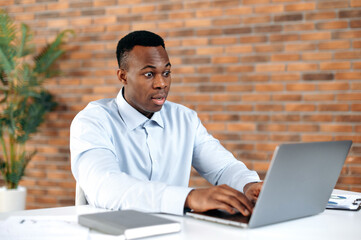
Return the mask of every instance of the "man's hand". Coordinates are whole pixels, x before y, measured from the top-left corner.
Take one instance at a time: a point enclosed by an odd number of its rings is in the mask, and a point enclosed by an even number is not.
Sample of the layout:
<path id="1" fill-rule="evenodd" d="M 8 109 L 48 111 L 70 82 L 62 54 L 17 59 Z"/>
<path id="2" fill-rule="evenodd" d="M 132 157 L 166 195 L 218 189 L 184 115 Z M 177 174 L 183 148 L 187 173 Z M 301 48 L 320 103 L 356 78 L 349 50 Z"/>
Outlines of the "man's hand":
<path id="1" fill-rule="evenodd" d="M 208 210 L 217 209 L 222 209 L 232 214 L 236 213 L 236 209 L 240 212 L 245 216 L 249 216 L 251 214 L 254 205 L 252 203 L 244 194 L 232 188 L 227 185 L 220 185 L 207 188 L 197 189 L 192 190 L 187 197 L 185 204 L 185 206 L 195 211 L 199 212 L 203 212 Z M 247 189 L 252 191 L 250 196 L 255 192 L 251 189 Z"/>
<path id="2" fill-rule="evenodd" d="M 243 190 L 244 193 L 249 200 L 254 204 L 255 204 L 257 200 L 263 185 L 263 182 L 253 182 L 246 184 Z"/>

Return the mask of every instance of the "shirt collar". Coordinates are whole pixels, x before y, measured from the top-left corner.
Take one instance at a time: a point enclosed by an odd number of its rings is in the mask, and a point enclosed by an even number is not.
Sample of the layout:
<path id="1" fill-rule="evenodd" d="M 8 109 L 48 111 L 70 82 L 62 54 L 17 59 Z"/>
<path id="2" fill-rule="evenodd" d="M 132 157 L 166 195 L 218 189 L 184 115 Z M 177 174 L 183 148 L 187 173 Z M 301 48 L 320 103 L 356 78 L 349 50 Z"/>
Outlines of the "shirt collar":
<path id="1" fill-rule="evenodd" d="M 137 110 L 134 108 L 124 99 L 123 94 L 123 87 L 119 92 L 116 98 L 116 102 L 118 106 L 118 110 L 121 117 L 125 123 L 127 127 L 131 130 L 133 130 L 139 126 L 144 124 L 149 121 L 153 121 L 159 125 L 160 127 L 164 128 L 164 123 L 162 117 L 161 110 L 162 112 L 163 108 L 159 111 L 154 113 L 150 120 L 142 114 Z"/>

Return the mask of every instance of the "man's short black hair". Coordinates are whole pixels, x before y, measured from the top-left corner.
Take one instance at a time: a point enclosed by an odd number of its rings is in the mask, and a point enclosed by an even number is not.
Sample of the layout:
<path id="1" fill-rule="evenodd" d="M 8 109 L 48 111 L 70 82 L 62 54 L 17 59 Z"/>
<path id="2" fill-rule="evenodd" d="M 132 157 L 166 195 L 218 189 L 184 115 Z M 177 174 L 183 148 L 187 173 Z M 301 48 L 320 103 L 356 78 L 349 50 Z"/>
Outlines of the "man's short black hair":
<path id="1" fill-rule="evenodd" d="M 153 47 L 162 46 L 165 50 L 165 46 L 164 41 L 159 35 L 148 31 L 143 30 L 139 31 L 135 31 L 130 33 L 121 39 L 119 41 L 117 46 L 116 55 L 118 63 L 119 68 L 127 70 L 128 68 L 127 60 L 128 54 L 136 45 L 142 46 Z"/>

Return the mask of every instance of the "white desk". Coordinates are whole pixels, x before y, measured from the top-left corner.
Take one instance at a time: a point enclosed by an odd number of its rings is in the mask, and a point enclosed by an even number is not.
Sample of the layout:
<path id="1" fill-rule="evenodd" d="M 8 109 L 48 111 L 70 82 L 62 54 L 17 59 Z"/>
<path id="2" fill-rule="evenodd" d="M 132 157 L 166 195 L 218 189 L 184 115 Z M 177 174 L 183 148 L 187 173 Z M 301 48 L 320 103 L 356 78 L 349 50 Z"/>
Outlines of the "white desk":
<path id="1" fill-rule="evenodd" d="M 187 217 L 162 214 L 160 215 L 181 222 L 183 230 L 179 233 L 165 235 L 156 237 L 146 238 L 148 240 L 182 240 L 194 240 L 205 239 L 209 240 L 256 239 L 307 239 L 305 240 L 314 239 L 334 239 L 361 240 L 361 211 L 324 210 L 326 211 L 315 216 L 295 220 L 271 225 L 254 229 L 242 229 L 230 226 L 208 222 Z M 0 221 L 5 219 L 9 216 L 18 215 L 75 215 L 103 211 L 86 205 L 82 206 L 76 206 L 35 210 L 31 210 L 0 214 Z M 103 239 L 108 238 L 104 235 L 95 234 L 94 239 Z M 335 193 L 350 193 L 345 191 L 335 190 Z M 351 193 L 357 194 L 361 197 L 361 193 Z"/>

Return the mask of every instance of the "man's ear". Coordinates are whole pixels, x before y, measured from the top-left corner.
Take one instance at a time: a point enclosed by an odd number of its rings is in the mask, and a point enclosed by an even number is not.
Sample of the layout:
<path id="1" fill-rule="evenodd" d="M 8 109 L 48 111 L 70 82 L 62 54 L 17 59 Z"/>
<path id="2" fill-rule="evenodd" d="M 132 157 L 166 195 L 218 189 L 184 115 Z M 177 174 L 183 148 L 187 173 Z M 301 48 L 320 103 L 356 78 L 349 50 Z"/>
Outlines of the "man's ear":
<path id="1" fill-rule="evenodd" d="M 124 85 L 128 84 L 127 83 L 127 71 L 123 69 L 118 69 L 117 72 L 117 76 L 119 81 Z"/>

